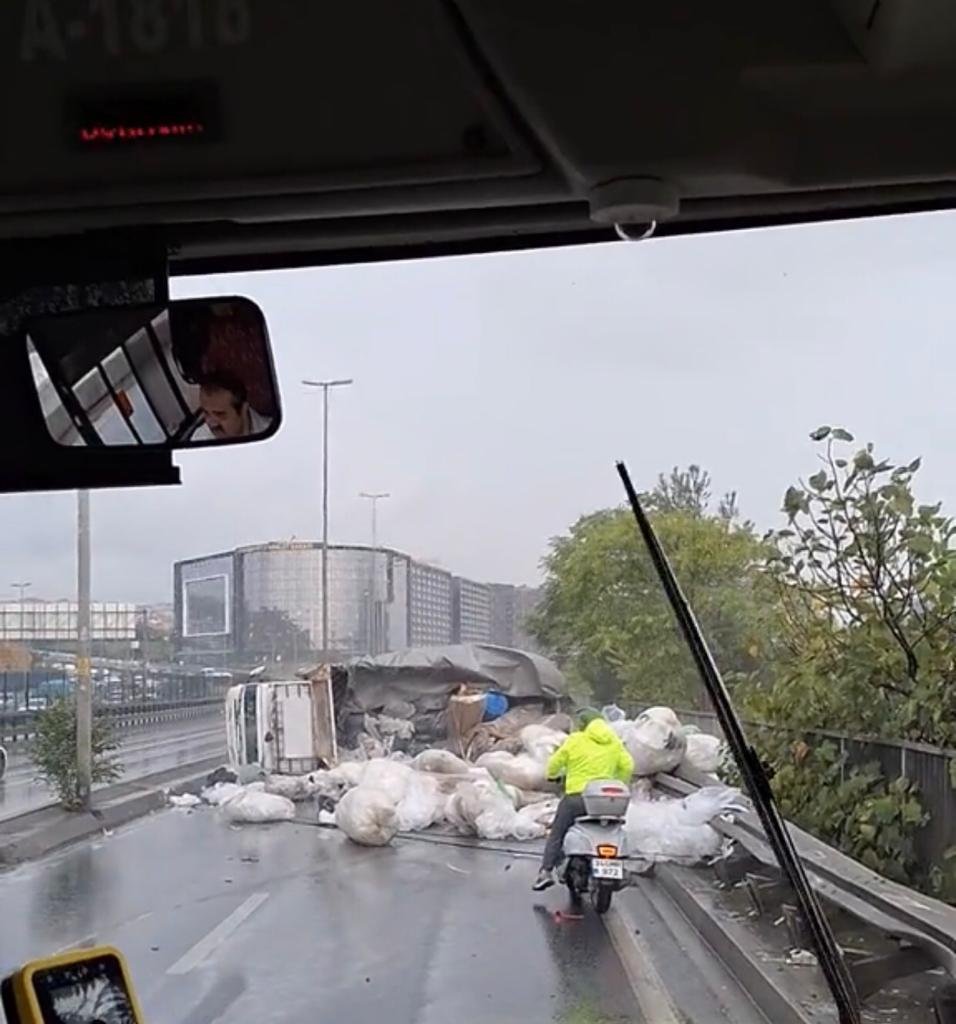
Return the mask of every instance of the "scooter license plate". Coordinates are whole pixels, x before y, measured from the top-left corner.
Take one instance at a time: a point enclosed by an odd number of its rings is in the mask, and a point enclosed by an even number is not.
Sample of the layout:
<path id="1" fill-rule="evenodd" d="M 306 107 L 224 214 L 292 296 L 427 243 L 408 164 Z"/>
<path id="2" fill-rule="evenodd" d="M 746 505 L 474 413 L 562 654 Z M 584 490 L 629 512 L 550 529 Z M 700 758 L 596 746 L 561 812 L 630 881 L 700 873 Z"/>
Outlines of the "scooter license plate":
<path id="1" fill-rule="evenodd" d="M 592 876 L 597 879 L 622 880 L 624 876 L 623 865 L 620 860 L 608 859 L 592 859 Z"/>

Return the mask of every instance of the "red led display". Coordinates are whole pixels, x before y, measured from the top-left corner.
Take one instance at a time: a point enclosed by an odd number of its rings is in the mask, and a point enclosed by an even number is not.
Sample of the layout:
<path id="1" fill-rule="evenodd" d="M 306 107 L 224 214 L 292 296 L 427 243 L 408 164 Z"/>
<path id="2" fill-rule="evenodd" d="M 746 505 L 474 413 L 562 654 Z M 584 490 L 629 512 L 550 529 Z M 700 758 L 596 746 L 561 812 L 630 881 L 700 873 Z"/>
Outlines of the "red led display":
<path id="1" fill-rule="evenodd" d="M 202 136 L 207 129 L 201 121 L 172 121 L 168 122 L 143 124 L 127 123 L 94 123 L 78 126 L 78 140 L 85 145 L 98 145 L 131 142 L 150 139 L 164 139 Z"/>

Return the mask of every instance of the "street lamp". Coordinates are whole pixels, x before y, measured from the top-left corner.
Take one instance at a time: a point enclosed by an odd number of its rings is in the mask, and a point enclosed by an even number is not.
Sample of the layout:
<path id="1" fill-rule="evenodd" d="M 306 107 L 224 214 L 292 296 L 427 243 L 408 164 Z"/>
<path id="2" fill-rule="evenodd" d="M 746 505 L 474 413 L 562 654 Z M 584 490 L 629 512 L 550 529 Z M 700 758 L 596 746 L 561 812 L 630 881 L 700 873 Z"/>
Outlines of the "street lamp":
<path id="1" fill-rule="evenodd" d="M 373 656 L 378 653 L 377 646 L 377 620 L 375 615 L 377 594 L 376 558 L 378 551 L 377 528 L 377 504 L 379 500 L 390 498 L 389 492 L 370 493 L 366 492 L 360 492 L 359 496 L 370 501 L 371 505 L 371 521 L 372 547 L 368 610 L 369 653 Z"/>
<path id="2" fill-rule="evenodd" d="M 24 592 L 33 585 L 30 581 L 22 581 L 20 582 L 12 582 L 11 587 L 19 591 L 19 623 L 20 627 L 19 631 L 21 643 L 23 641 L 25 632 L 25 603 Z"/>
<path id="3" fill-rule="evenodd" d="M 323 489 L 322 499 L 323 515 L 321 599 L 322 603 L 322 639 L 323 657 L 327 657 L 329 648 L 328 626 L 329 622 L 328 609 L 328 412 L 329 392 L 330 388 L 347 386 L 353 384 L 353 379 L 337 379 L 335 380 L 320 381 L 302 380 L 303 385 L 315 388 L 321 388 L 323 393 L 323 469 L 322 473 Z"/>

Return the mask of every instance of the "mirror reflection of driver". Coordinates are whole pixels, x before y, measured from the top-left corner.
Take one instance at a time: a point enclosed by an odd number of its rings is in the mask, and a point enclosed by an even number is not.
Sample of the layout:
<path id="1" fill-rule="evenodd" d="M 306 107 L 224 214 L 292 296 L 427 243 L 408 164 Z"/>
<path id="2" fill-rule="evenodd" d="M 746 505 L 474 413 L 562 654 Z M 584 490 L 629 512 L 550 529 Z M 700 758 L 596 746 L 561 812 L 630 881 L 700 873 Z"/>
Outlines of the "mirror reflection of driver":
<path id="1" fill-rule="evenodd" d="M 203 424 L 193 436 L 194 440 L 221 439 L 256 436 L 266 432 L 271 423 L 270 419 L 260 414 L 249 404 L 246 387 L 240 379 L 227 371 L 215 371 L 203 375 L 199 383 L 199 411 L 203 418 Z"/>

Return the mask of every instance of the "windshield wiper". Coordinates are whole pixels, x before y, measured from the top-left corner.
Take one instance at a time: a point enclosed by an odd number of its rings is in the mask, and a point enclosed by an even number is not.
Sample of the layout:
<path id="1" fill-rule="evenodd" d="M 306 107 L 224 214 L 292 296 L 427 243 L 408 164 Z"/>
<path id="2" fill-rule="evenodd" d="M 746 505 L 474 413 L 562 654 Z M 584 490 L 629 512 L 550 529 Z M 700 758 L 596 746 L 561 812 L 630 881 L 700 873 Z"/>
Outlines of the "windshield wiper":
<path id="1" fill-rule="evenodd" d="M 724 682 L 699 626 L 643 509 L 624 463 L 618 462 L 617 467 L 639 530 L 715 710 L 727 742 L 781 869 L 793 890 L 821 968 L 834 999 L 841 1024 L 861 1024 L 860 1000 L 841 950 L 812 888 L 775 801 L 767 774 L 755 749 L 748 743 Z"/>

